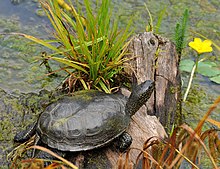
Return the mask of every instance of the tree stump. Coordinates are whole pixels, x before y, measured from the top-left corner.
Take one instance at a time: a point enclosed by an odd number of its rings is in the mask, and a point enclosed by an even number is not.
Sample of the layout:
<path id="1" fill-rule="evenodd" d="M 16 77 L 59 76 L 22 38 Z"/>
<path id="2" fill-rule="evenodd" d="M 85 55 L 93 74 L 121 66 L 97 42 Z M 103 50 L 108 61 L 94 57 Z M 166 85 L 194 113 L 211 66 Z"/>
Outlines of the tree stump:
<path id="1" fill-rule="evenodd" d="M 135 163 L 136 158 L 140 152 L 138 149 L 143 149 L 143 145 L 146 140 L 153 136 L 164 138 L 166 135 L 164 128 L 169 129 L 178 121 L 180 113 L 180 75 L 178 70 L 179 60 L 174 44 L 167 39 L 161 37 L 150 32 L 145 32 L 134 37 L 131 42 L 129 48 L 129 55 L 126 57 L 130 58 L 128 69 L 125 70 L 130 76 L 135 75 L 137 79 L 138 83 L 140 83 L 148 79 L 155 81 L 156 85 L 155 91 L 145 105 L 133 116 L 127 132 L 132 136 L 133 140 L 129 154 L 131 162 Z M 90 153 L 84 153 L 85 158 L 84 163 L 82 168 L 117 168 L 117 164 L 120 154 L 110 146 Z M 131 148 L 138 148 L 136 150 Z M 125 94 L 128 95 L 127 91 Z"/>
<path id="2" fill-rule="evenodd" d="M 179 124 L 181 120 L 181 84 L 180 73 L 178 68 L 180 59 L 176 51 L 175 46 L 172 42 L 167 39 L 149 32 L 145 32 L 145 33 L 135 36 L 131 43 L 130 42 L 129 51 L 130 55 L 126 57 L 133 58 L 129 63 L 131 66 L 133 71 L 128 69 L 127 71 L 130 75 L 134 74 L 136 77 L 139 83 L 144 81 L 148 79 L 155 80 L 156 88 L 152 98 L 147 102 L 147 108 L 146 113 L 149 115 L 154 115 L 160 120 L 161 124 L 165 127 L 167 131 L 171 131 L 170 130 L 174 124 Z"/>

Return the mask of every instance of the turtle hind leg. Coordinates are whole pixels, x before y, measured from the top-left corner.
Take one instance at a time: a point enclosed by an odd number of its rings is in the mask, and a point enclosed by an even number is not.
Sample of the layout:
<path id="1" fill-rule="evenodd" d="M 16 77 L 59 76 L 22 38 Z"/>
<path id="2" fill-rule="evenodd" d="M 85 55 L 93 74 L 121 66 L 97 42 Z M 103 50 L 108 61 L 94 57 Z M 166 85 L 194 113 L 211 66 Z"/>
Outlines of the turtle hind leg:
<path id="1" fill-rule="evenodd" d="M 15 135 L 14 140 L 16 142 L 24 142 L 30 139 L 36 132 L 36 130 L 37 122 L 28 126 L 27 127 L 25 130 L 20 132 Z"/>
<path id="2" fill-rule="evenodd" d="M 123 134 L 118 137 L 117 142 L 116 148 L 121 152 L 125 152 L 130 146 L 132 142 L 132 137 L 126 132 L 123 133 Z"/>

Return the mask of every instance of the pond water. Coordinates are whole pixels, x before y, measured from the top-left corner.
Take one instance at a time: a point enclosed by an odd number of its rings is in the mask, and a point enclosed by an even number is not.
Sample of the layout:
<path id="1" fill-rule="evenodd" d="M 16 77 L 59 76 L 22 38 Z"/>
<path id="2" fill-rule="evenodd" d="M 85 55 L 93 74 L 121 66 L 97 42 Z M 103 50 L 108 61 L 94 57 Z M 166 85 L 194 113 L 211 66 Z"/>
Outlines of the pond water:
<path id="1" fill-rule="evenodd" d="M 197 32 L 206 36 L 219 45 L 220 43 L 220 9 L 219 0 L 196 0 L 192 1 L 184 0 L 129 0 L 113 0 L 114 7 L 120 17 L 121 28 L 127 23 L 131 16 L 135 18 L 133 25 L 132 25 L 135 29 L 136 33 L 144 32 L 145 28 L 149 21 L 149 16 L 144 4 L 145 2 L 150 11 L 155 25 L 156 23 L 161 11 L 165 9 L 161 25 L 158 32 L 163 36 L 172 39 L 176 23 L 179 21 L 185 9 L 188 8 L 190 13 L 189 27 L 189 31 L 186 37 L 187 42 L 191 41 L 195 35 L 191 32 Z M 10 36 L 0 36 L 0 88 L 10 93 L 17 93 L 22 92 L 26 93 L 33 92 L 38 92 L 43 89 L 51 90 L 57 87 L 63 79 L 63 77 L 57 78 L 50 78 L 45 75 L 46 71 L 44 66 L 39 66 L 41 62 L 36 62 L 37 56 L 39 56 L 41 52 L 47 50 L 20 37 Z M 0 0 L 0 32 L 6 33 L 11 32 L 20 32 L 36 36 L 40 38 L 44 38 L 51 32 L 51 28 L 46 17 L 39 16 L 40 10 L 39 4 L 34 0 L 19 0 L 23 2 L 17 5 L 13 5 L 9 0 Z M 187 119 L 191 119 L 192 116 L 197 116 L 201 117 L 217 96 L 220 95 L 220 85 L 214 83 L 202 76 L 197 76 L 194 82 L 194 86 L 191 94 L 192 105 L 183 106 L 184 112 L 193 112 L 193 114 L 189 114 Z M 195 54 L 186 47 L 183 52 L 183 58 L 191 58 Z M 220 61 L 220 52 L 215 49 L 209 56 L 216 60 Z M 183 84 L 186 85 L 189 74 L 183 74 Z M 218 120 L 220 117 L 218 110 L 213 117 Z M 192 119 L 191 123 L 196 122 Z M 199 97 L 192 97 L 194 95 Z"/>

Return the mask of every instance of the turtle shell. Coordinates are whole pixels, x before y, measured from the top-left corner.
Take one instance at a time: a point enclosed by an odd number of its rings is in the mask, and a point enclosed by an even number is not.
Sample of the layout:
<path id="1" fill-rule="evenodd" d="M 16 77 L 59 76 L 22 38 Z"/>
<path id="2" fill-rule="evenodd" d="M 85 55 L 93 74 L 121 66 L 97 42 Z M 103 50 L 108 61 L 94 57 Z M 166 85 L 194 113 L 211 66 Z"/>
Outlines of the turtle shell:
<path id="1" fill-rule="evenodd" d="M 130 121 L 130 116 L 125 113 L 125 109 L 126 99 L 123 95 L 118 94 L 107 94 L 102 92 L 94 91 L 85 91 L 81 92 L 77 92 L 74 96 L 65 96 L 59 99 L 55 102 L 49 105 L 45 110 L 40 116 L 38 120 L 37 127 L 37 132 L 41 138 L 44 143 L 53 148 L 64 151 L 83 151 L 92 149 L 106 145 L 108 143 L 123 133 L 127 127 Z"/>

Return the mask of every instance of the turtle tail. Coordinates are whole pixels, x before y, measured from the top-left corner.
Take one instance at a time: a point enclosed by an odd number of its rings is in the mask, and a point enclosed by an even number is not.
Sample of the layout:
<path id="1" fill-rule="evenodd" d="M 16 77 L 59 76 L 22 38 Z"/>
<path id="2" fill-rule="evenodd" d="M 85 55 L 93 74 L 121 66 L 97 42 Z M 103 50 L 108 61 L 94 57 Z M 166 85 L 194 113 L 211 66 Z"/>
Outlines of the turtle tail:
<path id="1" fill-rule="evenodd" d="M 14 140 L 16 142 L 20 142 L 20 143 L 24 142 L 28 140 L 35 134 L 36 130 L 37 123 L 37 122 L 30 125 L 26 128 L 26 130 L 20 132 L 15 135 Z"/>

